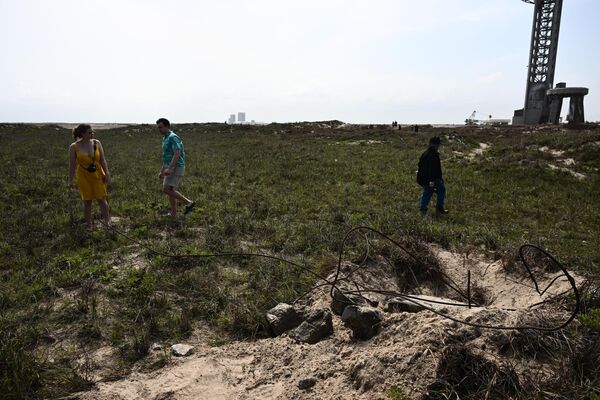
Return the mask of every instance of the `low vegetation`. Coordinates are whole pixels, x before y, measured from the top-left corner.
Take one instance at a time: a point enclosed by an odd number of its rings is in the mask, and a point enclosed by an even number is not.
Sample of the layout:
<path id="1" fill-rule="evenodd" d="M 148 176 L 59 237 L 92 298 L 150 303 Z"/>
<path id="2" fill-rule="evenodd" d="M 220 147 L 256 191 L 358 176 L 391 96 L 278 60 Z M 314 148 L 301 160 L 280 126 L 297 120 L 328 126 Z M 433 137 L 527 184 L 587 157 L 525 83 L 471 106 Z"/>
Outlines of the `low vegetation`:
<path id="1" fill-rule="evenodd" d="M 414 238 L 467 252 L 477 249 L 510 261 L 519 245 L 529 242 L 544 246 L 570 269 L 590 278 L 600 272 L 600 207 L 600 128 L 593 126 L 578 130 L 559 128 L 422 128 L 420 133 L 381 126 L 350 126 L 334 121 L 319 123 L 272 124 L 265 126 L 229 126 L 221 124 L 187 124 L 173 127 L 184 140 L 188 165 L 182 191 L 197 200 L 197 211 L 175 223 L 163 215 L 168 202 L 159 191 L 160 135 L 153 126 L 142 124 L 98 132 L 112 172 L 109 200 L 117 228 L 136 241 L 100 228 L 90 232 L 85 229 L 78 194 L 66 191 L 67 148 L 72 139 L 69 130 L 51 125 L 0 124 L 0 156 L 4 170 L 0 180 L 0 391 L 6 399 L 58 398 L 91 386 L 91 372 L 84 361 L 86 353 L 105 345 L 117 350 L 115 362 L 102 378 L 110 380 L 127 373 L 133 364 L 145 358 L 152 343 L 183 339 L 199 326 L 212 332 L 215 345 L 237 338 L 260 337 L 266 334 L 264 311 L 281 301 L 292 301 L 314 284 L 314 277 L 292 265 L 265 258 L 208 256 L 200 258 L 166 257 L 170 255 L 259 252 L 292 260 L 319 273 L 329 273 L 345 232 L 352 226 L 369 225 L 397 238 Z M 442 135 L 442 157 L 451 214 L 421 216 L 418 212 L 419 187 L 415 184 L 416 164 L 429 135 Z M 591 285 L 580 320 L 585 329 L 597 332 L 600 319 L 597 292 Z M 488 365 L 462 349 L 448 354 L 445 371 L 465 358 L 478 370 Z M 512 393 L 521 389 L 507 368 L 495 385 Z M 578 381 L 585 395 L 600 395 L 597 380 Z M 362 252 L 359 240 L 349 241 L 349 254 Z M 407 398 L 399 387 L 390 389 L 389 398 Z M 146 368 L 159 368 L 165 362 L 153 360 Z M 573 354 L 571 362 L 588 363 Z M 490 146 L 479 154 L 480 142 Z M 458 380 L 453 390 L 463 389 Z"/>

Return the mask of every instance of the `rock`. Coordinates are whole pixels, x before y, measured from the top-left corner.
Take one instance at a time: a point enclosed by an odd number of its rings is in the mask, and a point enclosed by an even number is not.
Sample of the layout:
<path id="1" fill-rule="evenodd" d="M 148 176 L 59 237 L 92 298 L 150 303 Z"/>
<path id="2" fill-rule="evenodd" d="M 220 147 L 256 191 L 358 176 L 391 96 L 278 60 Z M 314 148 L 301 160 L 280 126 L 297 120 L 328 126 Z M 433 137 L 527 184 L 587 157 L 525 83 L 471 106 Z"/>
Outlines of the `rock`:
<path id="1" fill-rule="evenodd" d="M 420 303 L 413 302 L 408 300 L 404 298 L 397 297 L 392 299 L 388 301 L 386 308 L 386 312 L 409 312 L 414 313 L 419 312 L 425 310 L 425 307 Z"/>
<path id="2" fill-rule="evenodd" d="M 297 328 L 290 332 L 290 336 L 299 342 L 313 344 L 318 342 L 326 337 L 330 336 L 333 332 L 332 315 L 328 310 L 322 309 L 318 309 L 308 313 L 305 320 Z"/>
<path id="3" fill-rule="evenodd" d="M 172 354 L 179 357 L 182 356 L 187 356 L 193 353 L 193 351 L 194 347 L 189 345 L 183 344 L 176 344 L 171 346 L 171 350 Z"/>
<path id="4" fill-rule="evenodd" d="M 316 384 L 316 378 L 311 376 L 311 377 L 302 378 L 298 383 L 298 388 L 302 390 L 306 390 L 312 387 Z"/>
<path id="5" fill-rule="evenodd" d="M 365 305 L 366 303 L 365 299 L 357 295 L 351 294 L 345 294 L 341 291 L 336 288 L 333 293 L 333 297 L 331 303 L 331 310 L 337 315 L 342 315 L 345 308 L 350 305 Z"/>
<path id="6" fill-rule="evenodd" d="M 296 311 L 291 305 L 285 303 L 281 303 L 266 312 L 266 318 L 272 331 L 275 336 L 278 336 L 289 330 L 297 327 L 302 322 L 300 317 Z"/>
<path id="7" fill-rule="evenodd" d="M 345 325 L 351 329 L 355 339 L 364 340 L 370 339 L 378 333 L 382 319 L 381 313 L 375 308 L 364 306 L 347 306 L 344 311 L 341 318 Z"/>
<path id="8" fill-rule="evenodd" d="M 154 351 L 162 350 L 162 345 L 159 343 L 154 343 L 153 345 L 152 343 L 151 349 Z"/>
<path id="9" fill-rule="evenodd" d="M 441 303 L 462 304 L 467 305 L 466 303 L 462 303 L 455 300 L 431 296 L 421 295 L 410 295 L 410 298 L 398 297 L 389 300 L 386 307 L 386 312 L 419 312 L 430 308 L 441 311 L 449 305 Z"/>

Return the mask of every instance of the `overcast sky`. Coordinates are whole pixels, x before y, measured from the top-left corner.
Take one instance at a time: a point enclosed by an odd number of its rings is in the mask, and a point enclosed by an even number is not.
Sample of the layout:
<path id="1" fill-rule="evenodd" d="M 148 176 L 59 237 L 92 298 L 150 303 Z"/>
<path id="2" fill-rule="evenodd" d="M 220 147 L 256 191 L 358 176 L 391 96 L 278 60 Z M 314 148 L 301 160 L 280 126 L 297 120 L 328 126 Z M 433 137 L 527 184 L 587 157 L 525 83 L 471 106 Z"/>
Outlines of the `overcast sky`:
<path id="1" fill-rule="evenodd" d="M 348 122 L 461 123 L 475 109 L 480 117 L 511 118 L 514 109 L 523 107 L 533 6 L 517 0 L 305 0 L 299 1 L 275 0 L 0 0 L 0 121 L 43 122 L 152 122 L 162 115 L 176 122 L 225 121 L 230 113 L 245 111 L 248 119 L 267 122 L 340 119 Z M 600 23 L 600 0 L 564 0 L 558 59 L 555 81 L 590 88 L 590 95 L 586 97 L 586 120 L 600 120 Z"/>

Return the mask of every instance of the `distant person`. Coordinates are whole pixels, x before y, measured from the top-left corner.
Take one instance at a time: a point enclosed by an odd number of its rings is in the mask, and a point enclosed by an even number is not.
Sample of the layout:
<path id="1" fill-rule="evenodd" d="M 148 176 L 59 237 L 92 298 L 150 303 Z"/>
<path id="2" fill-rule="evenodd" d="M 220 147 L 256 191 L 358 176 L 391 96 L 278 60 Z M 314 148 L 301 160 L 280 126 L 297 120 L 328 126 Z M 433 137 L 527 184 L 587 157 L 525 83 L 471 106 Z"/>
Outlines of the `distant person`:
<path id="1" fill-rule="evenodd" d="M 94 132 L 90 125 L 86 124 L 81 124 L 72 130 L 75 142 L 70 145 L 69 150 L 69 161 L 67 186 L 70 191 L 74 187 L 73 180 L 75 175 L 84 207 L 84 216 L 89 229 L 93 228 L 92 207 L 93 200 L 97 200 L 100 208 L 102 217 L 106 225 L 110 225 L 109 206 L 107 200 L 107 186 L 109 179 L 109 172 L 102 145 L 100 141 L 94 138 Z"/>
<path id="2" fill-rule="evenodd" d="M 421 155 L 418 166 L 417 179 L 417 183 L 423 187 L 423 191 L 420 204 L 420 210 L 424 215 L 427 211 L 429 203 L 434 192 L 437 193 L 436 209 L 438 213 L 445 214 L 449 211 L 444 208 L 445 194 L 445 187 L 442 172 L 441 163 L 438 150 L 441 143 L 441 138 L 436 136 L 430 139 L 428 149 Z"/>
<path id="3" fill-rule="evenodd" d="M 164 118 L 160 118 L 156 122 L 159 132 L 163 135 L 162 146 L 163 163 L 158 177 L 163 180 L 163 186 L 162 190 L 168 197 L 171 209 L 170 215 L 175 218 L 177 214 L 177 202 L 179 201 L 185 204 L 184 214 L 191 212 L 195 206 L 195 203 L 176 190 L 184 175 L 185 171 L 185 153 L 182 140 L 170 129 L 170 122 Z"/>

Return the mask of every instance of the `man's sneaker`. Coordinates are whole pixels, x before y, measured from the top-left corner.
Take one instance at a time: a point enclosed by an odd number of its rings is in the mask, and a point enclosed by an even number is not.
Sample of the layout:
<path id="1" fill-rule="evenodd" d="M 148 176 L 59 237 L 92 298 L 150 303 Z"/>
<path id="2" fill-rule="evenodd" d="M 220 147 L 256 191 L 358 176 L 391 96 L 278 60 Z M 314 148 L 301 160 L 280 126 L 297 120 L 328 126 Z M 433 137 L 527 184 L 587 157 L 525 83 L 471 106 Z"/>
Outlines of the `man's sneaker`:
<path id="1" fill-rule="evenodd" d="M 422 215 L 426 215 L 427 211 L 427 208 L 420 208 L 419 211 Z"/>
<path id="2" fill-rule="evenodd" d="M 449 213 L 449 210 L 448 210 L 444 208 L 436 208 L 437 213 L 440 214 L 445 214 Z"/>
<path id="3" fill-rule="evenodd" d="M 194 208 L 195 206 L 195 202 L 192 202 L 185 206 L 184 216 L 191 212 Z"/>

